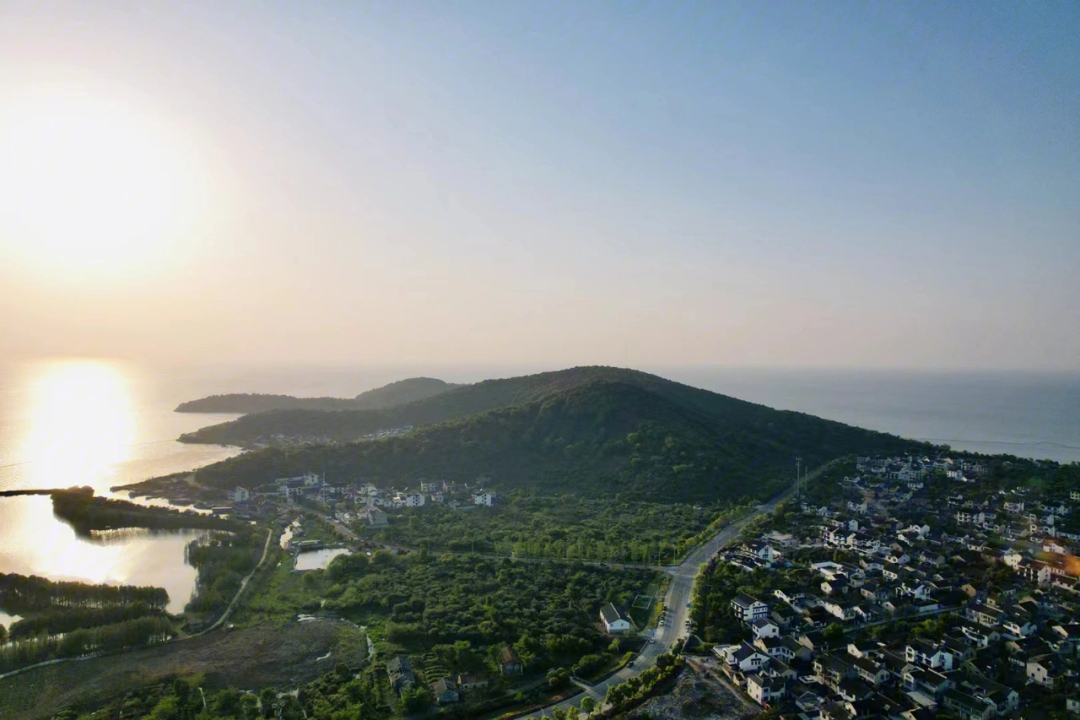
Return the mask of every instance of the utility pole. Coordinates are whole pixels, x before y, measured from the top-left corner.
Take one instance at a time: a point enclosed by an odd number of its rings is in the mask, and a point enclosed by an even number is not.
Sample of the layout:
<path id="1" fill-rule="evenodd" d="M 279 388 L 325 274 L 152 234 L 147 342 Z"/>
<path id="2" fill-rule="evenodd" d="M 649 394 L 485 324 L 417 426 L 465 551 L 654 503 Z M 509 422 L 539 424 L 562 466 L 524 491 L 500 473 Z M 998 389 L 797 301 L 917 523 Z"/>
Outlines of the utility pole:
<path id="1" fill-rule="evenodd" d="M 797 471 L 796 480 L 797 500 L 801 502 L 803 489 L 802 485 L 801 462 L 801 457 L 796 457 L 796 464 Z"/>

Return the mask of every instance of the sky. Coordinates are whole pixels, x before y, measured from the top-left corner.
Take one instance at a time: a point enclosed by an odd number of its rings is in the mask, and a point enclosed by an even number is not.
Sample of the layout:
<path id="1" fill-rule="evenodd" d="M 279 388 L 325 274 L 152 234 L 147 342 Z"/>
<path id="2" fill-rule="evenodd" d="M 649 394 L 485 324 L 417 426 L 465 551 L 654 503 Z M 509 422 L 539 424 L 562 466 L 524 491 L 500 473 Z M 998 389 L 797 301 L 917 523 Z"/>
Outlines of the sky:
<path id="1" fill-rule="evenodd" d="M 144 361 L 255 364 L 578 364 L 1080 370 L 1080 5 L 1075 3 L 675 2 L 375 2 L 371 3 L 63 2 L 0 1 L 0 354 L 7 356 L 116 356 Z"/>

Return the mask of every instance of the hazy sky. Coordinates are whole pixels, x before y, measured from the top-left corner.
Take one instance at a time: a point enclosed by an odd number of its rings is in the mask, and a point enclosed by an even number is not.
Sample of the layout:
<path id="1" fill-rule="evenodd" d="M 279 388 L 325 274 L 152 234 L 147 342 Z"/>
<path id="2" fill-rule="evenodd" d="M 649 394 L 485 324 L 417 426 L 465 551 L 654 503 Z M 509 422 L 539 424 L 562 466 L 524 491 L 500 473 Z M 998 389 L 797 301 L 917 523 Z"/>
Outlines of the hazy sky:
<path id="1" fill-rule="evenodd" d="M 0 354 L 15 355 L 96 354 L 159 360 L 288 363 L 458 363 L 810 365 L 1080 369 L 1080 3 L 488 2 L 0 2 Z"/>

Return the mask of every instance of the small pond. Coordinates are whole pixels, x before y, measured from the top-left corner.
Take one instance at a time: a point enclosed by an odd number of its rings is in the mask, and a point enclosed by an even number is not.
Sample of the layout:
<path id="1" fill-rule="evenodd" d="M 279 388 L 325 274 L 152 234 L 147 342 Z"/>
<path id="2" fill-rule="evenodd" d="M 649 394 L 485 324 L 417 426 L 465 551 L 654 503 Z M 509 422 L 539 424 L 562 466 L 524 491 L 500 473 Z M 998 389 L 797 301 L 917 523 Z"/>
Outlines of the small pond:
<path id="1" fill-rule="evenodd" d="M 343 555 L 351 554 L 349 550 L 345 548 L 328 548 L 318 550 L 300 553 L 296 556 L 295 570 L 302 571 L 320 569 L 325 569 L 334 558 Z"/>

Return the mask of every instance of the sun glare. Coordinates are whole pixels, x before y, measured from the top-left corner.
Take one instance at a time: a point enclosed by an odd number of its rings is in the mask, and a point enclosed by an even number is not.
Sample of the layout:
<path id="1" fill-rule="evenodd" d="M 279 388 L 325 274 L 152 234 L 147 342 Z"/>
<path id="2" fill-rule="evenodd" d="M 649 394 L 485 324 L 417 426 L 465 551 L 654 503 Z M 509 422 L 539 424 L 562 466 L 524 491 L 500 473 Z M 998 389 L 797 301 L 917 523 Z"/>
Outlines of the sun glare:
<path id="1" fill-rule="evenodd" d="M 12 262 L 38 273 L 61 278 L 104 279 L 153 272 L 169 262 L 192 231 L 201 209 L 198 167 L 180 135 L 166 125 L 122 103 L 85 93 L 51 91 L 30 93 L 4 100 L 0 108 L 0 252 Z"/>
<path id="2" fill-rule="evenodd" d="M 35 479 L 33 487 L 65 487 L 71 485 L 107 485 L 116 465 L 129 459 L 130 446 L 135 440 L 135 422 L 130 405 L 129 391 L 122 373 L 114 363 L 90 360 L 69 360 L 48 363 L 39 370 L 32 387 L 32 415 L 23 453 L 33 464 Z"/>

